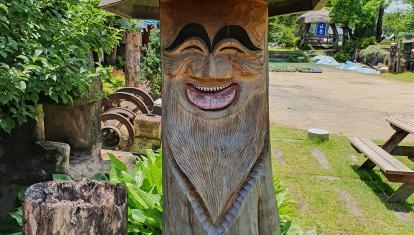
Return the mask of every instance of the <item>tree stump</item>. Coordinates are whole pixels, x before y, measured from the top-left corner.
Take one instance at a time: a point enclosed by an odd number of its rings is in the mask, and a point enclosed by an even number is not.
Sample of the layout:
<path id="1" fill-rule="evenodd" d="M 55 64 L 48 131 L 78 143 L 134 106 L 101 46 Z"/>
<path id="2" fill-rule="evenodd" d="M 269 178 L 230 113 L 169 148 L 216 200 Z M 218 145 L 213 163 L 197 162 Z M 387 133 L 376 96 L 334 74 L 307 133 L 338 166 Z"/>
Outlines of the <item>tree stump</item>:
<path id="1" fill-rule="evenodd" d="M 108 183 L 86 180 L 74 182 L 59 181 L 40 183 L 31 186 L 26 190 L 23 206 L 23 234 L 32 235 L 40 234 L 55 235 L 63 234 L 68 235 L 94 235 L 99 234 L 114 235 L 127 234 L 127 193 L 121 185 L 113 185 Z"/>
<path id="2" fill-rule="evenodd" d="M 330 140 L 329 139 L 329 132 L 325 130 L 316 128 L 310 128 L 312 129 L 308 129 L 308 139 L 311 140 L 318 141 L 322 142 Z"/>

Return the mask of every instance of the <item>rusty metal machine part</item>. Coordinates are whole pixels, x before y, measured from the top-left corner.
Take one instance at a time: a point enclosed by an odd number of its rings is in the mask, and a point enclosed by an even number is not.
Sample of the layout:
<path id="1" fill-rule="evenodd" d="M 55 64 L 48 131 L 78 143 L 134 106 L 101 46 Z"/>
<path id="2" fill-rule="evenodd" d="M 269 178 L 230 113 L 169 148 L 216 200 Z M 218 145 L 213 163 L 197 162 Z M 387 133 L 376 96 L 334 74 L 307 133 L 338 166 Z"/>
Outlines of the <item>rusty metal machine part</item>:
<path id="1" fill-rule="evenodd" d="M 117 107 L 115 108 L 110 109 L 105 112 L 107 114 L 118 114 L 123 116 L 133 125 L 135 118 L 136 120 L 137 115 L 135 113 L 128 109 L 124 108 Z"/>
<path id="2" fill-rule="evenodd" d="M 150 111 L 153 110 L 154 105 L 154 101 L 151 96 L 147 93 L 146 92 L 134 87 L 124 87 L 126 88 L 121 88 L 121 89 L 117 91 L 117 93 L 119 92 L 128 93 L 133 95 L 142 100 Z"/>
<path id="3" fill-rule="evenodd" d="M 113 110 L 109 113 L 105 113 L 101 115 L 102 127 L 102 133 L 103 145 L 105 149 L 113 149 L 126 151 L 130 150 L 134 143 L 135 132 L 134 131 L 133 125 L 126 117 L 121 114 L 117 113 Z"/>
<path id="4" fill-rule="evenodd" d="M 150 111 L 143 101 L 135 96 L 129 93 L 121 92 L 117 92 L 115 93 L 110 95 L 106 98 L 102 100 L 102 112 L 106 112 L 108 110 L 112 108 L 119 107 L 124 108 L 130 110 L 136 114 L 148 114 L 151 112 Z"/>

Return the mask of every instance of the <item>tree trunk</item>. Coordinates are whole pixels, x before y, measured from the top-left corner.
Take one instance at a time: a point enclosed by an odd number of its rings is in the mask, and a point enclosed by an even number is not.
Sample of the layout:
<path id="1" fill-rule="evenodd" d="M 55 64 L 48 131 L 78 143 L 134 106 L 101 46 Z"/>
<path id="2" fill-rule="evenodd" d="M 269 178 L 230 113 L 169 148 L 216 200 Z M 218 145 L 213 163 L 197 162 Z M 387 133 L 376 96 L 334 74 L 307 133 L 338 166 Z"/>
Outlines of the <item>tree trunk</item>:
<path id="1" fill-rule="evenodd" d="M 376 40 L 377 42 L 381 42 L 382 41 L 383 29 L 383 19 L 385 8 L 384 4 L 381 4 L 378 17 L 376 29 Z"/>
<path id="2" fill-rule="evenodd" d="M 331 24 L 330 25 L 330 26 L 332 29 L 334 37 L 333 44 L 334 48 L 337 49 L 338 49 L 339 36 L 337 28 L 335 24 L 333 23 Z"/>
<path id="3" fill-rule="evenodd" d="M 134 31 L 130 31 L 128 32 L 127 33 L 126 52 L 125 71 L 125 82 L 126 86 L 131 87 L 135 87 L 135 85 L 139 82 L 140 64 L 140 52 L 142 45 L 142 40 L 141 33 L 139 32 Z"/>
<path id="4" fill-rule="evenodd" d="M 347 42 L 349 39 L 350 33 L 350 29 L 348 25 L 345 24 L 341 26 L 341 27 L 343 31 L 343 38 L 342 47 L 344 48 L 346 46 Z"/>
<path id="5" fill-rule="evenodd" d="M 108 54 L 107 53 L 105 60 L 107 61 L 105 61 L 107 66 L 114 66 L 116 62 L 117 54 L 118 50 L 118 46 L 116 44 L 112 51 Z"/>
<path id="6" fill-rule="evenodd" d="M 127 194 L 121 185 L 112 185 L 108 183 L 86 180 L 75 182 L 70 182 L 58 181 L 36 184 L 28 188 L 25 194 L 23 205 L 23 232 L 27 235 L 76 235 L 80 234 L 85 235 L 94 235 L 98 234 L 115 235 L 122 235 L 127 234 Z"/>

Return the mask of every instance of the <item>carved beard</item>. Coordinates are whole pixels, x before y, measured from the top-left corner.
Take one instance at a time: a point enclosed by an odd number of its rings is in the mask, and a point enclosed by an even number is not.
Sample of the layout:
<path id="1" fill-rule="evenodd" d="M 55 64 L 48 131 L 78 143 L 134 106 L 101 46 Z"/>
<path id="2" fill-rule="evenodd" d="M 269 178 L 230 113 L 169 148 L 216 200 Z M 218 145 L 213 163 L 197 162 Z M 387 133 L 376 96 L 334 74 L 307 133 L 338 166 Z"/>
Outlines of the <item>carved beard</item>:
<path id="1" fill-rule="evenodd" d="M 210 215 L 211 221 L 216 224 L 232 205 L 241 187 L 245 182 L 263 149 L 267 125 L 267 110 L 265 93 L 253 91 L 247 99 L 243 100 L 244 105 L 238 104 L 241 110 L 224 118 L 214 119 L 205 119 L 186 110 L 180 102 L 180 89 L 172 88 L 165 97 L 173 102 L 167 102 L 165 128 L 166 140 L 174 158 L 174 162 L 190 183 L 190 187 L 196 191 L 197 197 Z M 173 86 L 179 86 L 180 81 L 171 81 Z"/>

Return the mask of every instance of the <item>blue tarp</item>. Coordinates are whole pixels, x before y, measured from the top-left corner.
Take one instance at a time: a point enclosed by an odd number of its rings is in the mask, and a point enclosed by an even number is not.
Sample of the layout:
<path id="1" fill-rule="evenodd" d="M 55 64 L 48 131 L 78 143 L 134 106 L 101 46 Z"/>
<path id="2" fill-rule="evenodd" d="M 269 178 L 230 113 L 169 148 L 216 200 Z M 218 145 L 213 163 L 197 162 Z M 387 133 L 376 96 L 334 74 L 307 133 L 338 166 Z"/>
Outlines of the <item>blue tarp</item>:
<path id="1" fill-rule="evenodd" d="M 339 69 L 343 70 L 347 70 L 368 74 L 380 74 L 380 72 L 374 69 L 370 68 L 365 68 L 360 64 L 354 63 L 350 61 L 346 61 L 345 63 L 340 63 L 338 62 L 333 58 L 329 56 L 316 56 L 311 59 L 317 64 L 320 64 L 334 66 Z"/>

